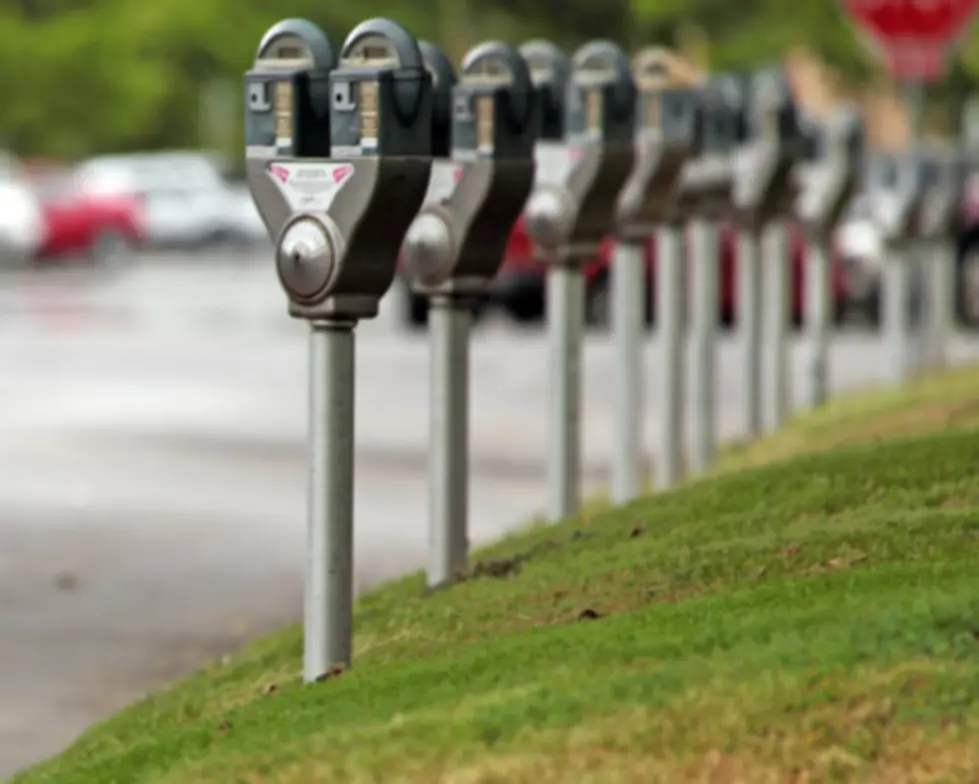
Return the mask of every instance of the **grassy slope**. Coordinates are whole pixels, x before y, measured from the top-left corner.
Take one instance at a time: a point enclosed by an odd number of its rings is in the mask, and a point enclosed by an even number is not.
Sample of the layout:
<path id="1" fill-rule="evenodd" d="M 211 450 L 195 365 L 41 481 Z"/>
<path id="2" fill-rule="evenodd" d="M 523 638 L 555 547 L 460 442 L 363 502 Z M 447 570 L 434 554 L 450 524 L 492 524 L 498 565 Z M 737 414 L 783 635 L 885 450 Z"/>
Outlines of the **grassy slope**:
<path id="1" fill-rule="evenodd" d="M 966 430 L 889 443 L 881 438 L 975 423 L 979 375 L 972 371 L 922 385 L 905 397 L 843 402 L 770 442 L 727 456 L 727 469 L 860 438 L 875 442 L 741 472 L 729 472 L 662 496 L 514 536 L 479 554 L 478 577 L 427 598 L 419 575 L 386 586 L 358 603 L 355 670 L 306 689 L 298 683 L 302 642 L 295 628 L 261 640 L 239 655 L 129 709 L 86 735 L 64 755 L 23 775 L 18 782 L 287 782 L 754 781 L 979 781 L 979 479 L 979 432 Z"/>

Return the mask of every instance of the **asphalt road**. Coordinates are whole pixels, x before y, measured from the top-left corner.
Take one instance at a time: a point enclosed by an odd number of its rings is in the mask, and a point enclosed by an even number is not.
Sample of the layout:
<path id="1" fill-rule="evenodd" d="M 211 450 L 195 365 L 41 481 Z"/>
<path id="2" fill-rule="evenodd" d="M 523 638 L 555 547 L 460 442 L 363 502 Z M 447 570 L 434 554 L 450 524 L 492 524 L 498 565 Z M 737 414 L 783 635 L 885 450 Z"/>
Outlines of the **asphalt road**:
<path id="1" fill-rule="evenodd" d="M 157 258 L 109 274 L 86 271 L 0 275 L 0 650 L 0 779 L 60 749 L 87 726 L 166 681 L 188 672 L 259 633 L 300 617 L 304 530 L 305 345 L 302 326 L 289 321 L 274 278 L 266 265 L 231 258 L 215 261 Z M 379 320 L 358 330 L 357 381 L 356 576 L 360 588 L 422 564 L 426 539 L 427 352 L 424 337 L 402 334 L 389 307 Z M 472 530 L 475 541 L 491 538 L 524 521 L 542 506 L 547 380 L 543 334 L 491 322 L 479 328 L 472 355 Z M 607 338 L 594 334 L 585 348 L 585 430 L 587 488 L 596 489 L 604 481 L 611 421 L 610 354 Z M 833 349 L 831 372 L 836 390 L 879 384 L 886 378 L 885 356 L 871 335 L 842 335 Z M 725 440 L 739 436 L 739 355 L 732 338 L 724 338 L 720 355 L 719 425 Z M 978 342 L 958 340 L 954 355 L 960 360 L 979 356 Z"/>

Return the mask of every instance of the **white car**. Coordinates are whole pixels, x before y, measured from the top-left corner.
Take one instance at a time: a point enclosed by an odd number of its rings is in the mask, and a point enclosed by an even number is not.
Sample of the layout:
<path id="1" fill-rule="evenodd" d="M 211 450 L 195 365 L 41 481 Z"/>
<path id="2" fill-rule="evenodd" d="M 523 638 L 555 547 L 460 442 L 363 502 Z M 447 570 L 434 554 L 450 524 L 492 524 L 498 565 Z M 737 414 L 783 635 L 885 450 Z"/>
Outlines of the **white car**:
<path id="1" fill-rule="evenodd" d="M 206 153 L 172 152 L 110 155 L 93 158 L 81 164 L 76 173 L 83 191 L 98 194 L 131 194 L 139 197 L 143 205 L 143 223 L 148 244 L 165 247 L 197 247 L 225 243 L 253 243 L 265 238 L 265 230 L 251 200 L 244 204 L 240 191 L 226 182 L 213 156 Z"/>
<path id="2" fill-rule="evenodd" d="M 40 203 L 31 188 L 15 177 L 12 170 L 0 170 L 0 260 L 7 266 L 19 266 L 34 257 L 44 240 L 44 216 Z M 0 169 L 7 169 L 1 163 Z"/>

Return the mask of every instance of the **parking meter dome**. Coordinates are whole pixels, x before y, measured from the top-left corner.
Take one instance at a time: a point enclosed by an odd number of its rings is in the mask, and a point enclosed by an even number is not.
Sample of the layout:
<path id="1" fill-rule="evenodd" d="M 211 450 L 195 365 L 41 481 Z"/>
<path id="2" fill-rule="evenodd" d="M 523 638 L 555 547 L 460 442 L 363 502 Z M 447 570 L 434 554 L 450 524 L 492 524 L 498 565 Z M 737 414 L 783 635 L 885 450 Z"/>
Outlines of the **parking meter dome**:
<path id="1" fill-rule="evenodd" d="M 451 271 L 453 252 L 451 231 L 445 221 L 438 215 L 431 213 L 422 213 L 412 223 L 406 235 L 402 252 L 402 260 L 406 271 L 411 278 L 426 286 L 434 286 L 444 282 Z"/>
<path id="2" fill-rule="evenodd" d="M 551 249 L 556 247 L 564 241 L 570 231 L 572 218 L 572 210 L 568 198 L 560 191 L 551 187 L 535 191 L 528 201 L 524 212 L 525 226 L 529 235 L 541 247 Z"/>

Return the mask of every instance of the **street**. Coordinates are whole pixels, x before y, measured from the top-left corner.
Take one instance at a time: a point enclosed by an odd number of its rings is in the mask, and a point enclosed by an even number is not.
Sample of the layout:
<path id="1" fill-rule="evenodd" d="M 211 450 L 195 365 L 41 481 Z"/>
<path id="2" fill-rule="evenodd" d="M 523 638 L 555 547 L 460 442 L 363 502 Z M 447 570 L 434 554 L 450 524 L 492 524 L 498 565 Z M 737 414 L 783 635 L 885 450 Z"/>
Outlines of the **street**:
<path id="1" fill-rule="evenodd" d="M 57 751 L 91 724 L 160 685 L 301 614 L 305 489 L 305 346 L 303 326 L 290 321 L 271 267 L 256 260 L 159 257 L 108 272 L 3 273 L 0 281 L 0 778 Z M 377 322 L 358 327 L 357 370 L 356 578 L 358 590 L 422 564 L 426 543 L 427 360 L 425 336 L 402 333 L 389 307 Z M 543 504 L 543 456 L 548 385 L 544 334 L 492 320 L 478 327 L 472 353 L 472 539 L 483 542 L 527 521 Z M 591 335 L 584 360 L 585 470 L 589 492 L 601 487 L 606 473 L 612 417 L 611 354 L 606 335 Z M 831 380 L 836 391 L 876 385 L 886 379 L 886 357 L 873 334 L 841 334 L 831 354 Z M 740 358 L 734 335 L 724 337 L 719 355 L 719 425 L 725 441 L 740 435 Z M 952 352 L 958 361 L 979 357 L 979 341 L 957 339 Z M 794 393 L 800 395 L 802 352 L 795 345 Z M 648 417 L 644 435 L 651 444 L 653 423 Z"/>

